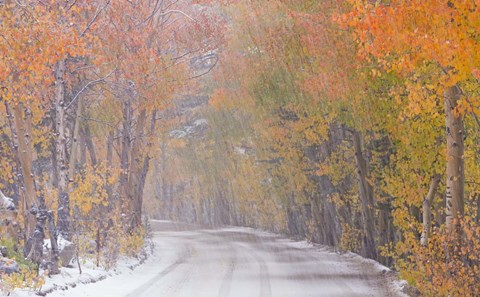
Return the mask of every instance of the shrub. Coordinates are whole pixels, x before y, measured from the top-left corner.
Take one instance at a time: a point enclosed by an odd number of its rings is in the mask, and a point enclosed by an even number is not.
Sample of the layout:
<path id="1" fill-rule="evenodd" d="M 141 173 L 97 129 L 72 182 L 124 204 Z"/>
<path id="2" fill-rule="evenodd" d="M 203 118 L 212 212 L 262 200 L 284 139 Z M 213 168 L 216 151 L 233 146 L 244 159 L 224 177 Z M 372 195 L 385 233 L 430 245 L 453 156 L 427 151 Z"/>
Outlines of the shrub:
<path id="1" fill-rule="evenodd" d="M 409 257 L 409 263 L 405 265 L 403 276 L 414 281 L 414 284 L 424 296 L 480 296 L 480 252 L 480 225 L 470 218 L 466 218 L 459 223 L 459 232 L 455 234 L 447 234 L 446 228 L 434 229 L 427 247 L 416 245 Z"/>

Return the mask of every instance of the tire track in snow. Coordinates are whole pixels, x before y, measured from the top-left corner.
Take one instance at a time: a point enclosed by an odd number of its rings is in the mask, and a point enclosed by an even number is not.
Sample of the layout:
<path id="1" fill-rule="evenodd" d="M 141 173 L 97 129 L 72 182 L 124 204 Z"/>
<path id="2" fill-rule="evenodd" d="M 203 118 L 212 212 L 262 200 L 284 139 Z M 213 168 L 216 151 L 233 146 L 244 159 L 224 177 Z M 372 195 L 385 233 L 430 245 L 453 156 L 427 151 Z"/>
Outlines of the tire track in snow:
<path id="1" fill-rule="evenodd" d="M 160 293 L 159 296 L 165 297 L 169 297 L 178 296 L 178 292 L 183 288 L 187 286 L 186 285 L 190 280 L 191 279 L 195 269 L 198 268 L 198 264 L 191 264 L 187 269 L 182 275 L 182 277 L 174 282 L 171 282 L 171 283 L 168 288 L 167 288 Z"/>
<path id="2" fill-rule="evenodd" d="M 186 246 L 184 251 L 178 259 L 173 263 L 168 266 L 147 282 L 133 291 L 126 295 L 124 296 L 127 297 L 136 297 L 140 296 L 147 290 L 154 285 L 160 280 L 167 275 L 186 262 L 192 255 L 192 248 L 187 247 Z"/>
<path id="3" fill-rule="evenodd" d="M 213 233 L 210 231 L 200 231 L 200 233 L 213 239 L 217 243 L 221 245 L 226 245 L 233 254 L 229 259 L 227 266 L 227 269 L 223 277 L 221 285 L 218 292 L 218 297 L 226 297 L 230 296 L 230 290 L 233 278 L 233 274 L 237 265 L 238 258 L 237 253 L 237 249 L 233 243 L 228 241 L 231 238 L 225 238 L 217 233 Z"/>
<path id="4" fill-rule="evenodd" d="M 267 266 L 265 260 L 261 258 L 258 254 L 251 249 L 250 250 L 252 255 L 256 262 L 258 263 L 260 271 L 260 297 L 271 297 L 271 288 L 269 271 Z"/>
<path id="5" fill-rule="evenodd" d="M 258 265 L 259 267 L 260 292 L 259 297 L 272 297 L 271 291 L 270 276 L 269 272 L 268 267 L 264 259 L 251 247 L 243 243 L 233 243 L 237 246 L 241 246 L 244 250 L 247 250 L 247 255 L 251 256 Z"/>
<path id="6" fill-rule="evenodd" d="M 257 253 L 253 247 L 251 247 L 244 243 L 240 243 L 235 241 L 228 242 L 223 242 L 235 249 L 235 247 L 233 246 L 240 247 L 244 250 L 247 250 L 247 255 L 251 256 L 258 265 L 259 269 L 260 292 L 259 297 L 271 297 L 271 291 L 270 276 L 269 272 L 268 267 L 264 259 Z M 214 237 L 220 238 L 223 240 L 227 239 L 232 240 L 226 235 L 227 233 L 245 236 L 250 239 L 249 243 L 257 243 L 262 240 L 257 236 L 251 234 L 241 233 L 234 233 L 228 232 L 219 234 L 218 232 L 213 233 L 211 232 L 202 232 Z M 229 287 L 231 283 L 231 279 L 227 279 L 231 277 L 228 270 L 224 279 L 225 283 L 222 284 L 222 288 L 224 285 Z M 229 295 L 218 294 L 218 297 L 224 297 Z M 233 275 L 234 266 L 231 273 Z M 222 291 L 218 292 L 222 294 Z"/>
<path id="7" fill-rule="evenodd" d="M 230 294 L 230 289 L 233 277 L 233 273 L 235 269 L 237 260 L 236 249 L 232 247 L 234 253 L 228 264 L 227 270 L 223 278 L 221 286 L 219 290 L 218 297 L 228 297 Z"/>

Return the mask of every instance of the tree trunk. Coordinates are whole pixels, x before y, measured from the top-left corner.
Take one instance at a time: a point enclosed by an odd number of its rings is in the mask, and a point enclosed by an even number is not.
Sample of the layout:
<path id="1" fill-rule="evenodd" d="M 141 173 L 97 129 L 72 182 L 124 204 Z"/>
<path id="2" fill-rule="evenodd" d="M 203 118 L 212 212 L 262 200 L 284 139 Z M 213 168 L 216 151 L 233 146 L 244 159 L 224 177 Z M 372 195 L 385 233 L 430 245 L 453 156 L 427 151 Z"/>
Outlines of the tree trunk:
<path id="1" fill-rule="evenodd" d="M 58 188 L 58 180 L 59 176 L 58 171 L 58 165 L 56 147 L 56 142 L 55 131 L 57 131 L 55 118 L 56 119 L 55 113 L 55 109 L 51 108 L 50 112 L 51 122 L 51 131 L 53 131 L 52 136 L 50 141 L 51 143 L 51 149 L 52 171 L 52 185 L 54 188 Z"/>
<path id="2" fill-rule="evenodd" d="M 81 150 L 80 146 L 81 142 L 80 129 L 81 131 L 81 118 L 83 111 L 83 100 L 80 95 L 78 102 L 77 111 L 76 113 L 74 127 L 73 131 L 71 147 L 70 151 L 69 170 L 68 176 L 70 180 L 73 180 L 75 176 L 79 157 Z"/>
<path id="3" fill-rule="evenodd" d="M 390 243 L 394 243 L 394 238 L 393 219 L 391 213 L 392 210 L 390 204 L 384 204 L 379 211 L 378 234 L 378 240 L 379 246 L 389 246 Z M 392 257 L 386 256 L 378 256 L 378 261 L 383 264 L 387 266 L 391 266 L 393 261 Z"/>
<path id="4" fill-rule="evenodd" d="M 461 116 L 456 116 L 454 112 L 461 94 L 458 86 L 451 86 L 445 92 L 446 135 L 447 155 L 446 178 L 446 224 L 448 232 L 452 232 L 455 228 L 453 221 L 464 215 L 464 182 L 465 178 L 464 173 L 464 131 L 463 120 Z"/>
<path id="5" fill-rule="evenodd" d="M 119 181 L 120 192 L 122 208 L 122 212 L 126 215 L 128 212 L 128 195 L 129 157 L 131 145 L 131 134 L 132 114 L 131 99 L 127 98 L 123 105 L 123 109 L 122 138 L 121 142 L 120 165 L 121 169 Z"/>
<path id="6" fill-rule="evenodd" d="M 53 215 L 52 211 L 48 211 L 46 207 L 44 197 L 40 195 L 38 199 L 39 206 L 31 209 L 31 213 L 36 217 L 35 233 L 34 231 L 30 244 L 31 245 L 26 258 L 31 259 L 35 263 L 40 264 L 43 257 L 43 249 L 45 234 L 45 226 L 48 221 L 48 227 L 50 239 L 51 249 L 51 253 L 50 257 L 51 263 L 49 270 L 49 275 L 59 274 L 58 261 L 58 255 L 57 234 L 55 227 Z"/>
<path id="7" fill-rule="evenodd" d="M 368 172 L 367 162 L 364 156 L 362 146 L 362 141 L 360 133 L 357 131 L 353 131 L 353 141 L 357 166 L 357 171 L 359 182 L 359 188 L 362 210 L 362 217 L 364 236 L 363 241 L 365 256 L 372 259 L 377 259 L 377 253 L 375 241 L 375 231 L 374 210 L 373 205 L 374 207 L 373 189 L 367 180 Z"/>
<path id="8" fill-rule="evenodd" d="M 52 264 L 50 270 L 50 274 L 59 274 L 59 267 L 58 263 L 59 257 L 59 253 L 57 241 L 58 240 L 57 233 L 55 226 L 53 212 L 45 209 L 46 213 L 47 211 L 48 221 L 48 227 L 50 239 L 51 247 L 51 260 Z"/>
<path id="9" fill-rule="evenodd" d="M 18 172 L 22 172 L 21 173 L 23 187 L 24 191 L 21 191 L 20 211 L 20 215 L 23 217 L 25 226 L 25 232 L 26 238 L 32 234 L 36 224 L 34 216 L 30 215 L 30 210 L 36 200 L 36 191 L 33 170 L 33 153 L 30 141 L 30 133 L 27 129 L 30 125 L 26 122 L 31 121 L 31 114 L 28 112 L 24 112 L 23 104 L 19 103 L 14 107 L 13 115 L 10 107 L 6 101 L 5 104 L 6 110 L 12 137 L 17 167 Z"/>
<path id="10" fill-rule="evenodd" d="M 84 167 L 87 162 L 86 149 L 86 141 L 84 133 L 84 132 L 82 129 L 80 136 L 79 155 L 79 160 L 80 166 Z"/>
<path id="11" fill-rule="evenodd" d="M 437 191 L 438 185 L 440 181 L 440 175 L 435 175 L 432 179 L 429 190 L 427 194 L 423 200 L 423 231 L 421 237 L 421 245 L 426 246 L 428 243 L 431 227 L 431 204 L 434 198 Z"/>
<path id="12" fill-rule="evenodd" d="M 90 161 L 92 166 L 96 166 L 98 162 L 96 154 L 95 147 L 93 142 L 91 133 L 89 125 L 86 125 L 83 132 L 85 141 L 86 149 L 88 150 L 90 158 Z"/>
<path id="13" fill-rule="evenodd" d="M 45 235 L 44 230 L 45 230 L 45 226 L 47 219 L 46 212 L 42 211 L 42 207 L 40 204 L 40 208 L 31 208 L 31 214 L 36 216 L 36 220 L 35 231 L 33 235 L 26 245 L 26 254 L 26 258 L 37 264 L 40 264 L 43 257 L 43 247 Z"/>
<path id="14" fill-rule="evenodd" d="M 57 211 L 58 215 L 58 230 L 65 238 L 70 239 L 69 232 L 70 210 L 68 190 L 69 175 L 66 145 L 67 140 L 66 129 L 65 96 L 65 84 L 64 79 L 66 68 L 66 64 L 65 60 L 61 60 L 56 64 L 55 75 L 56 98 L 55 103 L 55 117 L 57 131 L 56 132 L 56 141 L 55 143 L 58 167 L 58 207 Z"/>
<path id="15" fill-rule="evenodd" d="M 138 117 L 135 129 L 135 134 L 131 148 L 129 174 L 128 179 L 127 198 L 130 206 L 129 209 L 132 213 L 131 224 L 131 229 L 141 225 L 141 205 L 142 193 L 138 193 L 141 182 L 141 176 L 143 165 L 144 150 L 142 150 L 143 142 L 144 130 L 146 122 L 147 114 L 145 109 L 142 109 Z"/>
<path id="16" fill-rule="evenodd" d="M 110 171 L 112 167 L 113 157 L 113 150 L 114 132 L 115 131 L 111 130 L 108 135 L 107 140 L 106 164 L 108 170 L 107 173 L 108 180 L 112 176 Z M 112 202 L 113 194 L 112 184 L 107 184 L 106 188 L 107 190 L 107 194 L 109 198 L 109 203 L 111 203 Z"/>
<path id="17" fill-rule="evenodd" d="M 151 149 L 153 145 L 153 138 L 155 130 L 156 116 L 156 111 L 153 111 L 152 113 L 150 126 L 148 134 L 147 145 L 147 151 L 144 156 L 143 160 L 143 164 L 140 175 L 140 179 L 138 184 L 136 188 L 136 193 L 135 198 L 136 196 L 134 212 L 138 215 L 136 219 L 136 223 L 141 223 L 141 219 L 143 202 L 143 194 L 146 180 L 148 172 L 150 167 L 150 163 L 151 157 L 150 158 Z"/>
<path id="18" fill-rule="evenodd" d="M 477 208 L 476 212 L 476 216 L 475 220 L 478 225 L 480 222 L 480 194 L 477 193 L 475 196 L 476 198 L 476 208 Z"/>
<path id="19" fill-rule="evenodd" d="M 161 149 L 160 158 L 160 166 L 161 174 L 160 172 L 161 186 L 161 197 L 165 206 L 165 208 L 168 213 L 167 218 L 170 218 L 172 213 L 172 204 L 170 200 L 168 199 L 167 190 L 168 190 L 166 173 L 167 163 L 167 150 L 166 141 L 165 137 L 162 137 Z"/>

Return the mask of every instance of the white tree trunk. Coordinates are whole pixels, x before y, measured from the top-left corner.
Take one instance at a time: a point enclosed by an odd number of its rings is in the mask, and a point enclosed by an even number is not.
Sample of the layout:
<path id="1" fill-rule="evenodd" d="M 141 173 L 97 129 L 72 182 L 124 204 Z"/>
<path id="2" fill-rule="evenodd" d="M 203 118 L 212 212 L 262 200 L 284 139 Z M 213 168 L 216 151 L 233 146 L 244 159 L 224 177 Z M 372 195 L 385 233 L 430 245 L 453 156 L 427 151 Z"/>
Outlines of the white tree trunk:
<path id="1" fill-rule="evenodd" d="M 465 137 L 462 116 L 455 116 L 454 111 L 461 94 L 457 86 L 449 87 L 445 92 L 446 135 L 447 155 L 446 178 L 446 223 L 447 229 L 450 233 L 455 229 L 453 222 L 454 218 L 458 218 L 462 216 L 464 212 L 464 135 Z"/>
<path id="2" fill-rule="evenodd" d="M 55 80 L 56 96 L 54 104 L 55 108 L 56 134 L 56 143 L 55 141 L 58 172 L 58 221 L 57 226 L 59 231 L 65 238 L 70 239 L 69 230 L 70 210 L 68 190 L 69 177 L 68 176 L 69 171 L 66 146 L 67 139 L 66 130 L 65 97 L 65 84 L 64 80 L 66 68 L 66 64 L 65 60 L 61 60 L 56 64 L 55 75 Z"/>

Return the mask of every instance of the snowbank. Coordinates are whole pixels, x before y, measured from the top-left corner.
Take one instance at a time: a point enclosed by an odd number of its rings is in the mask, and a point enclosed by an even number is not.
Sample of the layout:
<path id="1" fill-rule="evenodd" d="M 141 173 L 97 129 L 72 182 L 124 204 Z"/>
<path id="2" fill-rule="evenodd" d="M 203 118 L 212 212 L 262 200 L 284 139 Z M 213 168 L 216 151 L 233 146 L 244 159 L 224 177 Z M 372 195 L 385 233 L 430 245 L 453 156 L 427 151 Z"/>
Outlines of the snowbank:
<path id="1" fill-rule="evenodd" d="M 81 265 L 82 273 L 81 275 L 77 265 L 69 267 L 63 267 L 60 274 L 47 277 L 45 285 L 38 292 L 30 290 L 24 290 L 18 289 L 9 296 L 15 297 L 38 296 L 44 296 L 55 291 L 67 291 L 71 288 L 75 288 L 78 284 L 88 284 L 97 282 L 105 279 L 111 276 L 117 275 L 132 270 L 132 267 L 136 267 L 139 261 L 131 258 L 125 258 L 120 260 L 116 269 L 108 271 L 100 267 L 96 267 L 91 261 L 83 261 Z"/>
<path id="2" fill-rule="evenodd" d="M 128 273 L 130 273 L 145 262 L 145 258 L 133 258 L 121 257 L 118 262 L 116 268 L 112 269 L 108 271 L 101 267 L 97 267 L 92 261 L 81 260 L 80 262 L 82 273 L 80 273 L 77 262 L 71 266 L 61 268 L 61 273 L 50 277 L 46 277 L 45 282 L 40 291 L 36 291 L 24 289 L 18 289 L 11 293 L 10 296 L 15 297 L 40 296 L 51 295 L 70 295 L 69 290 L 78 286 L 96 283 L 111 277 Z M 61 238 L 59 240 L 59 247 L 66 248 L 71 242 Z M 153 255 L 153 250 L 146 249 L 146 256 L 149 257 Z M 46 240 L 45 247 L 49 249 L 50 245 Z"/>

